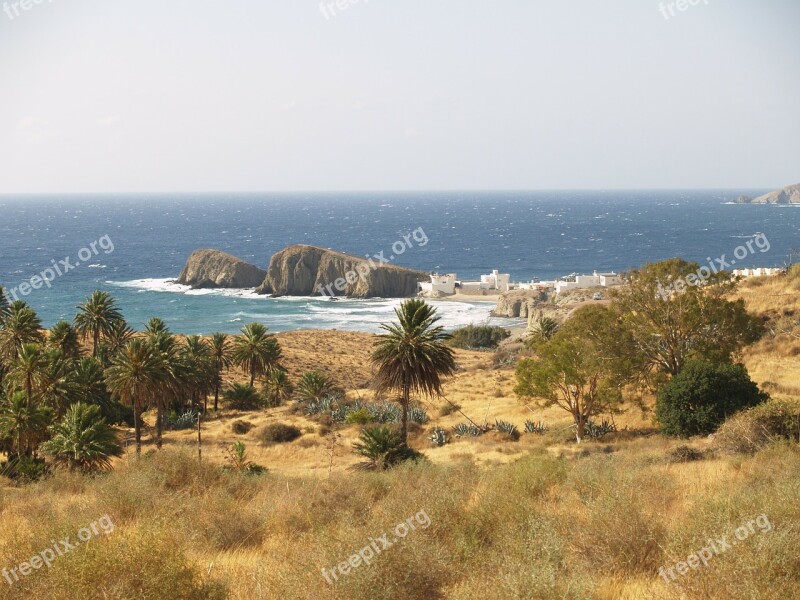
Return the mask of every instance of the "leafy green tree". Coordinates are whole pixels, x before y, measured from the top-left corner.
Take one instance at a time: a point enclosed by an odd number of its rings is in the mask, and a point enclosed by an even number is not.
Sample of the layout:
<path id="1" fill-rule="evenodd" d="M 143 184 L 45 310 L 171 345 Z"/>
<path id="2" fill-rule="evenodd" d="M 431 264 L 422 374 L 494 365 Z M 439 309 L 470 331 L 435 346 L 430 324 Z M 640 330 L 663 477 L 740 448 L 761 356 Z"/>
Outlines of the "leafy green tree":
<path id="1" fill-rule="evenodd" d="M 112 458 L 122 454 L 122 449 L 114 431 L 101 416 L 99 407 L 78 402 L 70 407 L 61 421 L 51 427 L 51 439 L 41 444 L 40 448 L 43 453 L 52 457 L 56 465 L 65 467 L 72 471 L 90 472 L 110 469 Z"/>
<path id="2" fill-rule="evenodd" d="M 233 362 L 250 374 L 250 385 L 254 386 L 256 377 L 267 376 L 273 369 L 281 368 L 282 351 L 280 345 L 275 336 L 267 333 L 268 328 L 261 323 L 251 323 L 242 327 L 242 335 L 235 338 L 233 345 Z"/>
<path id="3" fill-rule="evenodd" d="M 442 396 L 444 379 L 453 375 L 457 370 L 453 350 L 446 343 L 450 338 L 442 326 L 436 325 L 439 319 L 434 308 L 421 299 L 414 298 L 405 301 L 395 312 L 399 322 L 380 326 L 386 333 L 379 336 L 371 357 L 372 363 L 377 369 L 375 384 L 378 393 L 393 390 L 399 392 L 403 414 L 401 432 L 403 444 L 407 444 L 408 426 L 408 412 L 411 394 L 419 394 L 437 397 Z"/>
<path id="4" fill-rule="evenodd" d="M 223 333 L 213 333 L 210 339 L 211 353 L 213 358 L 215 374 L 214 385 L 214 411 L 218 411 L 218 404 L 220 389 L 222 382 L 222 373 L 233 364 L 232 354 L 229 336 Z"/>
<path id="5" fill-rule="evenodd" d="M 111 393 L 124 404 L 133 406 L 136 447 L 137 454 L 141 454 L 141 414 L 144 407 L 153 402 L 165 377 L 161 360 L 152 345 L 141 339 L 131 339 L 113 359 L 111 365 L 105 372 L 106 385 Z"/>
<path id="6" fill-rule="evenodd" d="M 118 309 L 114 300 L 109 293 L 95 290 L 84 303 L 78 306 L 79 311 L 75 318 L 74 323 L 76 330 L 84 339 L 91 336 L 93 344 L 92 356 L 97 357 L 99 344 L 101 337 L 110 334 L 116 324 L 123 320 L 122 314 Z"/>
<path id="7" fill-rule="evenodd" d="M 684 366 L 680 373 L 658 392 L 655 415 L 664 433 L 668 435 L 687 437 L 695 435 L 706 435 L 714 432 L 724 420 L 740 410 L 758 405 L 769 399 L 767 394 L 759 390 L 757 384 L 752 381 L 743 365 L 726 363 L 712 363 L 701 361 L 689 361 Z"/>
<path id="8" fill-rule="evenodd" d="M 539 398 L 541 407 L 557 406 L 572 415 L 576 429 L 576 439 L 579 444 L 585 437 L 586 425 L 592 416 L 611 410 L 622 402 L 622 388 L 631 381 L 637 365 L 626 360 L 627 355 L 618 348 L 625 345 L 619 338 L 616 318 L 606 307 L 592 306 L 579 310 L 550 340 L 537 345 L 536 358 L 523 359 L 517 364 L 515 393 L 522 398 Z"/>
<path id="9" fill-rule="evenodd" d="M 16 392 L 0 403 L 0 437 L 11 439 L 11 451 L 18 456 L 32 456 L 39 443 L 47 438 L 47 429 L 52 419 L 52 411 L 33 403 L 29 403 L 23 392 Z"/>
<path id="10" fill-rule="evenodd" d="M 730 362 L 733 354 L 744 346 L 758 340 L 763 333 L 763 327 L 757 318 L 747 313 L 743 300 L 730 301 L 723 296 L 731 290 L 730 277 L 724 273 L 711 273 L 709 268 L 675 258 L 645 266 L 629 275 L 629 284 L 613 291 L 614 306 L 621 318 L 622 324 L 630 334 L 637 353 L 644 357 L 647 368 L 671 376 L 677 375 L 688 360 L 701 359 L 717 362 Z M 709 276 L 702 278 L 698 277 L 698 273 Z"/>

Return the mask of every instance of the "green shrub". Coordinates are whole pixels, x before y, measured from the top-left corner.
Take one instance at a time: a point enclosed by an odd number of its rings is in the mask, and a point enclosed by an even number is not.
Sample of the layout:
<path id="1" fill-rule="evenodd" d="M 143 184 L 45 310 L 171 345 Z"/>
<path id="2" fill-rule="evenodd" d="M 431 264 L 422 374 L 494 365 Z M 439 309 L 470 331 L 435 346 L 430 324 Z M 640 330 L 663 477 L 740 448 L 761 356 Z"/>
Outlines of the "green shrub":
<path id="1" fill-rule="evenodd" d="M 274 423 L 268 425 L 262 429 L 258 436 L 260 441 L 267 444 L 288 443 L 302 436 L 301 430 L 295 426 L 281 423 Z"/>
<path id="2" fill-rule="evenodd" d="M 49 468 L 43 459 L 24 455 L 15 456 L 0 464 L 0 475 L 12 479 L 21 483 L 35 482 L 49 473 Z"/>
<path id="3" fill-rule="evenodd" d="M 468 325 L 452 332 L 452 336 L 448 343 L 454 347 L 464 349 L 493 349 L 498 347 L 499 343 L 510 336 L 510 331 L 502 327 L 485 325 Z"/>
<path id="4" fill-rule="evenodd" d="M 663 432 L 668 435 L 687 437 L 694 435 L 704 435 L 714 432 L 726 418 L 743 409 L 758 405 L 765 401 L 768 397 L 750 378 L 744 366 L 725 363 L 716 364 L 698 361 L 689 361 L 680 373 L 658 392 L 655 413 L 656 418 Z"/>
<path id="5" fill-rule="evenodd" d="M 346 424 L 367 424 L 372 422 L 373 418 L 369 411 L 365 408 L 361 408 L 351 412 L 345 417 L 344 422 Z"/>

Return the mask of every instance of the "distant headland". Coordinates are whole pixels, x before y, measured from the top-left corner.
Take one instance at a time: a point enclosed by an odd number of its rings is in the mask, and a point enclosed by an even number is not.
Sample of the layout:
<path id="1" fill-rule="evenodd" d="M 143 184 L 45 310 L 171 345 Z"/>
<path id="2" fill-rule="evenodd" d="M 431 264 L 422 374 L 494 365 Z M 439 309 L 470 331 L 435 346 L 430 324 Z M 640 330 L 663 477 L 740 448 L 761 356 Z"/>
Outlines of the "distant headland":
<path id="1" fill-rule="evenodd" d="M 755 198 L 743 195 L 738 197 L 735 202 L 738 204 L 764 204 L 787 205 L 791 205 L 795 204 L 800 205 L 800 184 L 796 184 L 763 195 Z"/>

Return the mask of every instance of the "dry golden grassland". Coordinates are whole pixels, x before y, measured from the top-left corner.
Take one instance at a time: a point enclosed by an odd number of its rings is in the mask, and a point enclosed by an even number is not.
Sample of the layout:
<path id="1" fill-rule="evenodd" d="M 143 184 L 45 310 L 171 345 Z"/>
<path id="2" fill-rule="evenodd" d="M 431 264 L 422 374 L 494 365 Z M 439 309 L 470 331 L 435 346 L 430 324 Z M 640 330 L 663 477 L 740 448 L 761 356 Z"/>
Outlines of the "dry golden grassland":
<path id="1" fill-rule="evenodd" d="M 542 437 L 524 433 L 517 442 L 495 433 L 432 447 L 428 437 L 433 426 L 450 427 L 467 419 L 441 400 L 427 405 L 431 423 L 413 429 L 412 442 L 428 459 L 380 474 L 350 471 L 358 459 L 350 449 L 361 428 L 345 426 L 336 445 L 324 426 L 296 409 L 293 403 L 264 411 L 244 413 L 223 409 L 203 424 L 203 464 L 197 464 L 195 431 L 167 432 L 164 451 L 156 453 L 148 436 L 141 460 L 127 453 L 106 476 L 86 477 L 62 472 L 40 483 L 21 487 L 0 484 L 0 568 L 12 568 L 106 514 L 117 526 L 111 534 L 98 536 L 10 585 L 0 575 L 0 598 L 45 598 L 422 599 L 709 599 L 800 598 L 800 452 L 795 444 L 773 445 L 751 456 L 705 453 L 702 460 L 682 462 L 670 457 L 676 448 L 685 444 L 704 452 L 714 445 L 709 439 L 672 440 L 655 433 L 650 414 L 633 406 L 614 418 L 621 432 L 576 446 L 565 412 L 522 405 L 513 394 L 514 366 L 494 368 L 491 353 L 456 351 L 461 371 L 446 386 L 446 397 L 478 424 L 501 418 L 522 427 L 525 419 L 544 420 L 552 429 Z M 800 399 L 800 342 L 791 333 L 800 305 L 798 281 L 786 278 L 742 284 L 737 292 L 754 312 L 770 317 L 770 325 L 789 331 L 763 340 L 742 355 L 754 379 L 779 398 Z M 353 397 L 369 398 L 371 335 L 332 331 L 310 331 L 279 334 L 292 379 L 311 369 L 325 369 Z M 772 531 L 756 530 L 737 545 L 668 585 L 659 574 L 700 549 L 760 515 L 768 517 Z M 341 563 L 422 510 L 430 519 L 430 527 L 417 529 L 330 585 L 321 573 Z M 229 446 L 238 439 L 246 443 L 248 458 L 269 471 L 256 477 L 222 469 Z M 304 435 L 290 443 L 266 445 L 258 440 L 262 427 L 275 422 L 297 425 Z M 240 419 L 255 425 L 247 434 L 234 434 L 231 424 Z"/>

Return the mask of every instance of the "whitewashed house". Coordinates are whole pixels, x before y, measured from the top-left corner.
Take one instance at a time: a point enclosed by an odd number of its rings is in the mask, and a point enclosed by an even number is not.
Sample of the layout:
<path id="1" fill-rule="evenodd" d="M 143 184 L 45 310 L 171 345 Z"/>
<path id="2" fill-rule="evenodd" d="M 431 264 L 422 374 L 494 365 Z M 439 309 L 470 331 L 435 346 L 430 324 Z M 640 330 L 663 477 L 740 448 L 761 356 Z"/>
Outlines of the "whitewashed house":
<path id="1" fill-rule="evenodd" d="M 500 274 L 496 268 L 491 274 L 481 276 L 481 289 L 496 290 L 505 292 L 509 290 L 510 284 L 510 274 Z"/>
<path id="2" fill-rule="evenodd" d="M 455 293 L 455 288 L 457 279 L 455 274 L 449 274 L 441 275 L 432 273 L 430 282 L 420 282 L 418 285 L 421 292 L 428 294 L 442 294 L 451 295 Z"/>

